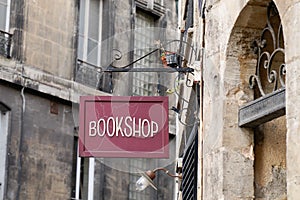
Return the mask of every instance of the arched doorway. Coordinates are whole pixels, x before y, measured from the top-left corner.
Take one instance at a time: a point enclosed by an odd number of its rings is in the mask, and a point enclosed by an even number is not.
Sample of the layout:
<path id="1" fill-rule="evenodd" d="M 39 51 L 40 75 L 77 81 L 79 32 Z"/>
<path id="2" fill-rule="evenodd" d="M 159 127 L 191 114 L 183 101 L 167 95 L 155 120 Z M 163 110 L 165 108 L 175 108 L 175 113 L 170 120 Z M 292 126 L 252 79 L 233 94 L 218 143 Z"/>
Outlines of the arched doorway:
<path id="1" fill-rule="evenodd" d="M 270 1 L 249 1 L 247 5 L 240 14 L 232 31 L 228 46 L 227 57 L 227 69 L 225 72 L 225 82 L 233 93 L 228 93 L 228 99 L 233 98 L 237 101 L 239 107 L 239 125 L 244 133 L 248 138 L 252 138 L 252 145 L 254 153 L 250 151 L 249 158 L 254 161 L 254 193 L 255 199 L 286 199 L 286 132 L 287 134 L 285 111 L 285 69 L 284 44 L 282 30 L 281 21 L 278 11 L 274 2 Z"/>

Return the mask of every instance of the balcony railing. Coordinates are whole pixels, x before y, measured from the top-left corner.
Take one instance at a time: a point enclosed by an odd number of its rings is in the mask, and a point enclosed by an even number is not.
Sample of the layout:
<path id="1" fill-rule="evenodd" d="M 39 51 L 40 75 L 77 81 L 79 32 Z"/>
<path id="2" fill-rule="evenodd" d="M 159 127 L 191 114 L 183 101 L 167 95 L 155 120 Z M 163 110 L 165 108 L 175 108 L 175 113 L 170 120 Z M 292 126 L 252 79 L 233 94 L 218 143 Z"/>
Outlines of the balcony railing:
<path id="1" fill-rule="evenodd" d="M 8 58 L 12 57 L 11 56 L 10 54 L 11 48 L 11 46 L 12 34 L 4 31 L 0 30 L 0 55 L 4 56 Z"/>
<path id="2" fill-rule="evenodd" d="M 77 65 L 76 76 L 75 81 L 81 83 L 85 85 L 93 88 L 97 88 L 99 87 L 99 83 L 102 70 L 101 67 L 97 66 L 79 59 L 77 59 Z"/>

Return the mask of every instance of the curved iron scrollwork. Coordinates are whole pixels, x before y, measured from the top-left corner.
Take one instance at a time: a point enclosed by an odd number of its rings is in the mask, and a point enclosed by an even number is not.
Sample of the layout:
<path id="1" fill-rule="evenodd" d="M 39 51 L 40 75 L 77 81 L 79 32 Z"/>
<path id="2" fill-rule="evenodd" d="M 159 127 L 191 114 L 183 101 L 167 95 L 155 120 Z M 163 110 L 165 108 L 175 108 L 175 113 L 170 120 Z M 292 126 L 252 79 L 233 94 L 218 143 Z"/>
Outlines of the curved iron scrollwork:
<path id="1" fill-rule="evenodd" d="M 122 57 L 122 52 L 121 51 L 117 49 L 113 49 L 112 51 L 114 52 L 113 55 L 114 59 L 112 60 L 120 60 Z"/>
<path id="2" fill-rule="evenodd" d="M 138 71 L 145 72 L 177 72 L 184 72 L 191 73 L 194 71 L 193 69 L 188 67 L 183 68 L 182 69 L 180 64 L 179 63 L 176 65 L 172 66 L 173 70 L 172 69 L 164 68 L 143 68 L 131 69 L 132 65 L 145 58 L 158 51 L 166 51 L 165 47 L 173 43 L 177 42 L 181 44 L 183 43 L 190 46 L 192 53 L 190 54 L 196 56 L 196 50 L 192 45 L 187 42 L 180 40 L 172 40 L 163 44 L 159 43 L 159 47 L 155 48 L 149 52 L 126 65 L 122 66 L 115 66 L 111 65 L 104 70 L 104 72 L 140 72 Z M 122 53 L 121 51 L 117 49 L 113 49 L 113 61 L 121 60 L 122 58 Z M 183 59 L 174 59 L 179 62 L 183 60 L 184 56 L 185 55 L 180 55 L 180 51 L 174 54 L 179 57 Z"/>
<path id="3" fill-rule="evenodd" d="M 277 10 L 276 6 L 273 1 L 268 5 L 267 12 L 267 25 L 263 30 L 261 34 L 260 39 L 253 41 L 251 46 L 253 49 L 255 54 L 257 54 L 256 75 L 250 75 L 249 84 L 252 89 L 256 86 L 259 90 L 261 96 L 264 96 L 268 93 L 270 93 L 285 87 L 285 78 L 286 70 L 284 60 L 285 53 L 284 46 L 282 26 L 279 14 Z"/>
<path id="4" fill-rule="evenodd" d="M 123 66 L 113 66 L 114 61 L 122 60 L 122 52 L 117 49 L 112 49 L 113 53 L 113 60 L 112 64 L 107 67 L 102 72 L 110 74 L 110 82 L 109 84 L 111 87 L 110 91 L 112 91 L 113 84 L 112 73 L 115 72 L 154 72 L 158 73 L 162 72 L 171 73 L 177 72 L 181 74 L 187 74 L 186 81 L 186 87 L 193 87 L 193 81 L 189 75 L 194 73 L 194 69 L 189 67 L 182 67 L 182 62 L 190 63 L 193 57 L 196 57 L 196 51 L 195 47 L 191 44 L 181 39 L 179 40 L 175 39 L 162 43 L 160 41 L 156 41 L 157 45 L 157 48 L 155 48 L 138 58 Z M 155 53 L 159 51 L 165 56 L 164 64 L 162 62 L 163 67 L 145 67 L 139 68 L 133 67 L 134 64 L 147 57 Z M 181 49 L 183 45 L 189 45 L 190 49 L 190 53 L 188 61 L 185 57 L 182 53 Z M 176 52 L 172 52 L 172 55 L 167 54 L 170 52 L 167 47 L 174 43 L 179 43 L 179 48 Z M 158 83 L 158 92 L 160 87 Z"/>

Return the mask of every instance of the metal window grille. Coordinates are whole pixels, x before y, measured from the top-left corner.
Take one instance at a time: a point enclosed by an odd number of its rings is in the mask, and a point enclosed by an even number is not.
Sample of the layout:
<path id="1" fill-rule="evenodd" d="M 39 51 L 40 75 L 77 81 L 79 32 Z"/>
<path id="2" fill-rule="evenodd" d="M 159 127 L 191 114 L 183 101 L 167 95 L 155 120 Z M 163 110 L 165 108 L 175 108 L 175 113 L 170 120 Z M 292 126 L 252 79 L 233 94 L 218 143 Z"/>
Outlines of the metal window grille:
<path id="1" fill-rule="evenodd" d="M 76 82 L 81 83 L 87 86 L 94 88 L 98 88 L 99 86 L 101 75 L 101 68 L 95 65 L 93 65 L 91 64 L 78 59 L 77 61 L 76 78 Z"/>
<path id="2" fill-rule="evenodd" d="M 136 17 L 135 25 L 136 29 L 135 31 L 134 50 L 135 48 L 134 55 L 134 60 L 138 59 L 150 51 L 150 47 L 154 45 L 154 36 L 152 32 L 149 32 L 148 28 L 154 26 L 155 22 L 154 18 L 150 15 L 137 10 Z M 133 75 L 132 91 L 132 95 L 146 96 L 153 95 L 156 89 L 156 85 L 151 83 L 158 82 L 154 79 L 157 79 L 154 73 L 144 72 L 134 72 Z M 139 68 L 147 68 L 151 67 L 151 63 L 155 60 L 155 53 L 135 63 L 134 67 Z"/>
<path id="3" fill-rule="evenodd" d="M 252 42 L 251 46 L 253 49 L 255 54 L 257 54 L 256 73 L 250 76 L 249 83 L 251 88 L 258 90 L 255 98 L 258 98 L 279 90 L 285 88 L 285 76 L 286 74 L 285 57 L 284 41 L 283 34 L 283 30 L 281 21 L 279 13 L 274 2 L 272 0 L 267 7 L 267 22 L 265 27 L 263 30 L 259 39 Z"/>
<path id="4" fill-rule="evenodd" d="M 182 194 L 183 200 L 190 200 L 197 199 L 197 164 L 198 156 L 197 158 L 198 146 L 198 139 L 197 135 L 198 135 L 197 127 L 195 126 L 189 139 L 187 147 L 184 153 L 183 160 L 183 166 L 182 170 L 183 174 L 182 185 Z"/>
<path id="5" fill-rule="evenodd" d="M 263 29 L 259 38 L 252 41 L 251 47 L 252 47 L 255 54 L 257 54 L 257 60 L 255 68 L 255 74 L 252 74 L 249 78 L 249 86 L 253 89 L 254 95 L 254 100 L 246 104 L 239 109 L 239 126 L 244 127 L 249 127 L 253 128 L 259 125 L 285 115 L 286 111 L 285 91 L 286 71 L 283 29 L 279 13 L 274 2 L 272 0 L 267 6 L 266 25 Z M 260 107 L 263 103 L 264 107 Z"/>
<path id="6" fill-rule="evenodd" d="M 12 38 L 12 34 L 9 33 L 4 31 L 0 30 L 0 55 L 4 56 L 8 58 L 10 58 L 11 54 L 10 56 L 11 42 Z"/>

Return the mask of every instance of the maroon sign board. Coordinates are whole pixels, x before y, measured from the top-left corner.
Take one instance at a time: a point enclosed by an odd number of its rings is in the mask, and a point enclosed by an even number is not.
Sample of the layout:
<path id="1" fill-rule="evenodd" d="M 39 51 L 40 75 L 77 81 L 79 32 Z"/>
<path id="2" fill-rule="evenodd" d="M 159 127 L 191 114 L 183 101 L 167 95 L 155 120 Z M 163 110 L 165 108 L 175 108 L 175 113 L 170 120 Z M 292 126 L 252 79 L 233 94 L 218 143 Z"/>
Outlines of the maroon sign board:
<path id="1" fill-rule="evenodd" d="M 79 152 L 81 157 L 102 157 L 155 158 L 168 158 L 169 154 L 169 142 L 168 97 L 157 97 L 117 96 L 80 96 L 79 131 Z"/>

